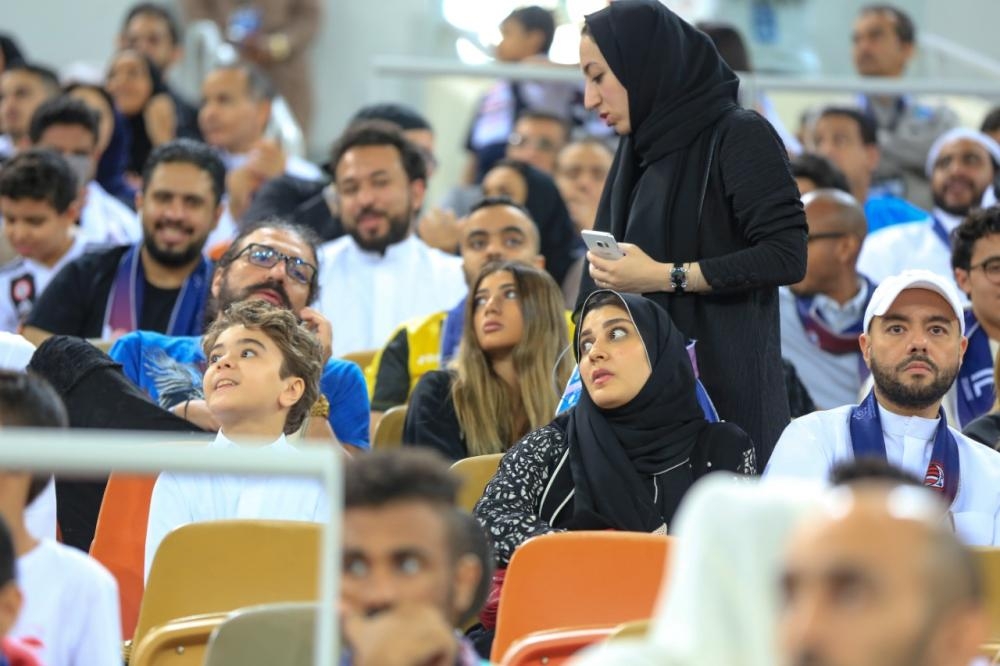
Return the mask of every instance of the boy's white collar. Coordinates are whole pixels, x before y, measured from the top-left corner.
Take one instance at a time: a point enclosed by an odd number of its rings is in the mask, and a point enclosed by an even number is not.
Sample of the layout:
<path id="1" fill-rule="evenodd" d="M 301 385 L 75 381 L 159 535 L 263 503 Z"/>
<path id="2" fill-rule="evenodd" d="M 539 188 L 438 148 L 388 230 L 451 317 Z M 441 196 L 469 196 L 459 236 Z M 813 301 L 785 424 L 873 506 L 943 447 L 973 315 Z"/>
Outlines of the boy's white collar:
<path id="1" fill-rule="evenodd" d="M 223 448 L 240 446 L 227 437 L 221 429 L 218 432 L 214 441 L 214 445 Z M 283 432 L 279 437 L 265 447 L 261 448 L 269 448 L 280 449 L 290 446 L 287 442 L 285 434 Z"/>

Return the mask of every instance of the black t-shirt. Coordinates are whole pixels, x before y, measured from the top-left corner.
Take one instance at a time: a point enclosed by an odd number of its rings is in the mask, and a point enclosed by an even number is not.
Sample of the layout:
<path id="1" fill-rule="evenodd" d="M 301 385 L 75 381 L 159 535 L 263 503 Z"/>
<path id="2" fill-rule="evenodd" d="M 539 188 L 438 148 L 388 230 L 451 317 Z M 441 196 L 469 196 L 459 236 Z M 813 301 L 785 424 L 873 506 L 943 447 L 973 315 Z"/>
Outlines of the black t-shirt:
<path id="1" fill-rule="evenodd" d="M 33 308 L 26 324 L 51 333 L 89 338 L 101 338 L 108 298 L 121 258 L 130 246 L 119 246 L 107 250 L 84 254 L 61 269 L 54 277 Z M 145 286 L 142 311 L 139 315 L 139 329 L 166 333 L 173 307 L 180 290 L 155 288 L 147 282 Z"/>

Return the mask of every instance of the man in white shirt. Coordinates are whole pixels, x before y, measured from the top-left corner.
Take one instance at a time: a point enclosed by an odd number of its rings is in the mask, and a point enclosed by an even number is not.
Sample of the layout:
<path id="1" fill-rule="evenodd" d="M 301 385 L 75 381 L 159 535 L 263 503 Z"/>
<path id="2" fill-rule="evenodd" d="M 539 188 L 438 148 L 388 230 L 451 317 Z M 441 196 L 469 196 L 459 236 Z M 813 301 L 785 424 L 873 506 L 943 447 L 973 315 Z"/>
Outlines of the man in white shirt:
<path id="1" fill-rule="evenodd" d="M 61 153 L 74 169 L 81 187 L 80 232 L 87 242 L 98 244 L 126 244 L 136 242 L 142 238 L 142 228 L 138 215 L 105 190 L 94 178 L 101 154 L 99 144 L 99 120 L 97 114 L 81 100 L 64 95 L 48 100 L 38 108 L 32 118 L 29 133 L 33 146 L 45 148 Z"/>
<path id="2" fill-rule="evenodd" d="M 948 426 L 940 404 L 956 377 L 967 345 L 964 316 L 959 295 L 951 280 L 928 271 L 912 270 L 886 279 L 875 291 L 866 310 L 859 341 L 864 359 L 874 378 L 874 389 L 859 406 L 849 405 L 800 417 L 787 426 L 776 446 L 765 471 L 765 478 L 798 477 L 827 481 L 831 468 L 838 462 L 856 457 L 878 457 L 924 479 L 924 484 L 942 493 L 950 508 L 957 534 L 969 545 L 997 545 L 1000 541 L 1000 453 L 964 437 L 959 431 Z"/>
<path id="3" fill-rule="evenodd" d="M 67 162 L 56 153 L 46 150 L 33 150 L 20 153 L 5 164 L 0 173 L 0 215 L 3 219 L 3 234 L 19 257 L 0 268 L 0 331 L 15 332 L 26 319 L 36 301 L 57 271 L 84 251 L 85 241 L 77 232 L 76 221 L 78 216 L 77 179 Z"/>
<path id="4" fill-rule="evenodd" d="M 220 150 L 227 169 L 227 206 L 217 228 L 209 238 L 208 247 L 232 239 L 254 195 L 264 183 L 283 174 L 309 180 L 322 180 L 323 174 L 317 166 L 293 155 L 287 155 L 276 140 L 264 136 L 276 91 L 272 83 L 262 71 L 250 64 L 242 62 L 216 68 L 206 75 L 202 84 L 202 102 L 198 117 L 199 128 L 206 143 Z"/>
<path id="5" fill-rule="evenodd" d="M 804 195 L 803 200 L 809 231 L 806 275 L 799 283 L 779 289 L 782 354 L 793 366 L 817 408 L 827 409 L 854 401 L 868 372 L 857 343 L 865 309 L 875 288 L 873 283 L 856 270 L 856 261 L 866 234 L 866 220 L 863 209 L 851 195 L 835 189 L 818 189 Z"/>
<path id="6" fill-rule="evenodd" d="M 121 662 L 121 631 L 118 588 L 114 578 L 105 568 L 84 553 L 49 538 L 35 538 L 25 525 L 25 505 L 33 500 L 48 482 L 47 477 L 33 477 L 29 474 L 6 471 L 0 477 L 0 515 L 11 530 L 17 559 L 18 580 L 25 602 L 11 635 L 38 647 L 41 662 L 49 666 L 119 666 Z M 67 420 L 64 408 L 58 396 L 48 383 L 36 376 L 0 370 L 0 427 L 65 427 Z"/>
<path id="7" fill-rule="evenodd" d="M 994 180 L 1000 160 L 1000 145 L 983 133 L 963 128 L 956 128 L 940 136 L 934 143 L 927 156 L 925 171 L 930 180 L 934 203 L 933 215 L 929 220 L 893 225 L 871 234 L 866 240 L 858 261 L 858 269 L 876 282 L 907 269 L 918 268 L 932 271 L 942 276 L 952 276 L 950 235 L 970 210 L 979 207 L 985 208 L 997 203 L 994 187 Z"/>
<path id="8" fill-rule="evenodd" d="M 426 162 L 420 151 L 393 126 L 376 120 L 352 125 L 334 147 L 331 165 L 340 202 L 342 224 L 347 234 L 320 247 L 320 283 L 322 287 L 318 310 L 333 323 L 335 331 L 335 353 L 341 355 L 355 351 L 380 347 L 398 325 L 411 318 L 451 308 L 466 291 L 461 258 L 430 248 L 412 233 L 412 223 L 423 202 L 426 186 Z"/>

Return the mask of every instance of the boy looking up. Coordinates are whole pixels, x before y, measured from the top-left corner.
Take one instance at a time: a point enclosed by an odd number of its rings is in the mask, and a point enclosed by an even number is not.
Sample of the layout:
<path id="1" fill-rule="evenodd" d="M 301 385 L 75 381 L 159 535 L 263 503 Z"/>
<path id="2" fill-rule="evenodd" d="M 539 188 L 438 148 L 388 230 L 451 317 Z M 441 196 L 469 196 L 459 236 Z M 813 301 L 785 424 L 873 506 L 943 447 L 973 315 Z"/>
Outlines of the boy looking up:
<path id="1" fill-rule="evenodd" d="M 204 390 L 207 407 L 221 427 L 211 448 L 257 447 L 278 451 L 296 451 L 284 438 L 298 429 L 319 395 L 319 380 L 324 358 L 321 346 L 314 335 L 289 311 L 257 299 L 235 303 L 215 320 L 202 341 L 208 365 L 204 375 Z M 324 521 L 328 518 L 327 498 L 317 482 L 269 477 L 239 477 L 228 475 L 185 476 L 164 472 L 157 481 L 152 495 L 146 543 L 145 569 L 147 578 L 157 547 L 169 531 L 186 523 L 230 519 L 262 519 Z"/>

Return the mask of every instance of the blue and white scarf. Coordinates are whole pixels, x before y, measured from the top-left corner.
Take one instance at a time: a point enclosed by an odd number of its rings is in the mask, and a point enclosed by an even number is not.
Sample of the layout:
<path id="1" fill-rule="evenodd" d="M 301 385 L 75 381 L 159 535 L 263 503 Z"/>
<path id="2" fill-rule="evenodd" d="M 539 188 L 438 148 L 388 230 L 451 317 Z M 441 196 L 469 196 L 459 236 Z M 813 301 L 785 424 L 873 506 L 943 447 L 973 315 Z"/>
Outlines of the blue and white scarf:
<path id="1" fill-rule="evenodd" d="M 939 422 L 935 435 L 929 464 L 923 480 L 924 486 L 940 492 L 951 505 L 958 493 L 960 480 L 960 465 L 957 441 L 949 429 L 943 409 L 939 413 Z M 855 458 L 872 457 L 885 460 L 887 455 L 877 401 L 872 390 L 862 403 L 850 411 L 849 426 L 852 446 Z"/>

